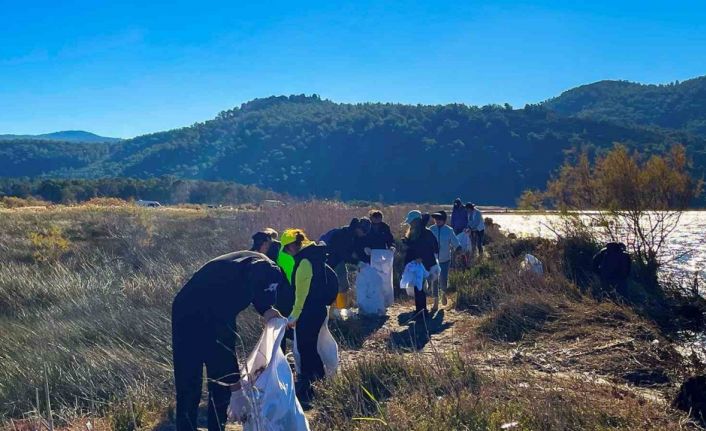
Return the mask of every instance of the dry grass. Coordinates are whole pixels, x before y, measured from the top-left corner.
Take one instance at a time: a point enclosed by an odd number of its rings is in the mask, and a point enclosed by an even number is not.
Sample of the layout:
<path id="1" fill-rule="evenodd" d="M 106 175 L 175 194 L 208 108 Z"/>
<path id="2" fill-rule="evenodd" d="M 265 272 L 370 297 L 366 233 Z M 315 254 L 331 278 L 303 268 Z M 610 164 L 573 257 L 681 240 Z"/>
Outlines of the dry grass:
<path id="1" fill-rule="evenodd" d="M 121 204 L 108 206 L 102 201 L 94 205 L 8 209 L 0 210 L 0 343 L 0 418 L 27 418 L 36 409 L 35 390 L 43 391 L 45 369 L 48 376 L 52 405 L 57 418 L 79 417 L 89 412 L 109 413 L 110 406 L 128 399 L 140 399 L 154 408 L 166 409 L 172 400 L 170 336 L 170 305 L 175 293 L 198 267 L 213 257 L 249 246 L 251 233 L 265 227 L 281 230 L 293 226 L 301 226 L 315 238 L 333 226 L 345 224 L 354 216 L 364 215 L 368 210 L 331 203 L 312 202 L 271 209 L 188 209 L 168 208 L 150 209 Z M 255 320 L 244 317 L 238 325 L 246 341 L 253 342 L 260 332 Z M 401 207 L 385 210 L 391 220 L 401 220 L 406 209 Z"/>
<path id="2" fill-rule="evenodd" d="M 433 359 L 416 356 L 394 355 L 361 362 L 345 370 L 331 382 L 320 386 L 317 392 L 316 411 L 313 423 L 314 429 L 357 430 L 493 430 L 500 429 L 523 430 L 672 430 L 693 429 L 682 416 L 659 402 L 641 397 L 630 391 L 591 381 L 584 378 L 543 376 L 521 368 L 510 371 L 479 373 L 469 366 L 466 358 L 451 356 Z"/>
<path id="3" fill-rule="evenodd" d="M 308 202 L 281 208 L 141 208 L 102 202 L 85 206 L 0 209 L 0 361 L 0 417 L 21 419 L 6 426 L 20 430 L 32 429 L 37 413 L 36 390 L 43 401 L 46 372 L 56 424 L 75 426 L 91 418 L 95 429 L 130 430 L 134 422 L 146 429 L 163 420 L 168 424 L 173 400 L 169 318 L 172 296 L 199 266 L 214 256 L 249 246 L 251 232 L 264 228 L 303 227 L 314 239 L 331 228 L 367 213 L 367 208 L 353 208 L 334 203 Z M 336 379 L 318 384 L 313 429 L 383 429 L 387 430 L 492 429 L 517 421 L 512 430 L 618 429 L 681 430 L 683 418 L 660 403 L 608 385 L 575 378 L 575 373 L 561 378 L 535 372 L 541 355 L 550 356 L 555 366 L 573 370 L 601 370 L 600 361 L 607 362 L 606 370 L 627 369 L 631 360 L 648 361 L 640 352 L 655 337 L 669 349 L 654 327 L 623 307 L 591 301 L 566 279 L 555 247 L 541 241 L 502 242 L 498 237 L 488 249 L 493 258 L 451 279 L 457 293 L 456 306 L 480 314 L 481 325 L 468 325 L 470 345 L 479 352 L 448 355 L 408 354 L 393 350 L 377 354 L 346 367 Z M 509 346 L 502 340 L 517 340 L 523 354 L 518 363 L 506 363 L 496 369 L 480 366 L 477 356 Z M 518 257 L 530 250 L 548 263 L 546 278 L 517 273 Z M 344 347 L 359 348 L 369 332 L 352 324 L 333 328 Z M 609 350 L 591 351 L 626 330 L 637 344 L 619 346 L 619 354 L 609 355 Z M 238 324 L 247 345 L 255 341 L 260 329 L 256 319 L 244 318 Z M 387 221 L 395 229 L 409 207 L 384 207 Z M 48 243 L 67 241 L 48 259 L 41 260 Z M 668 356 L 651 356 L 672 365 Z M 52 240 L 33 241 L 40 234 Z"/>

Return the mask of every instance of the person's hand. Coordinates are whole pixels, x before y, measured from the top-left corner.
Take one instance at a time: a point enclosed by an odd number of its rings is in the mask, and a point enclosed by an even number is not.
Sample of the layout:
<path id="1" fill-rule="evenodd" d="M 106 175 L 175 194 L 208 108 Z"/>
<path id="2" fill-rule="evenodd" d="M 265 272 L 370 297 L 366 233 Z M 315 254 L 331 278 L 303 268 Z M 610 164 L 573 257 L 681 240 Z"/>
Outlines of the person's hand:
<path id="1" fill-rule="evenodd" d="M 291 328 L 295 328 L 298 318 L 297 318 L 293 316 L 289 316 L 287 320 L 287 327 L 291 329 Z"/>
<path id="2" fill-rule="evenodd" d="M 370 256 L 371 254 L 371 249 L 370 247 L 366 247 L 365 246 L 364 251 L 367 256 Z"/>
<path id="3" fill-rule="evenodd" d="M 273 308 L 266 310 L 263 316 L 263 317 L 266 323 L 273 319 L 278 318 L 284 318 L 281 313 L 277 310 Z"/>
<path id="4" fill-rule="evenodd" d="M 394 246 L 392 246 L 389 248 L 390 252 L 391 250 L 393 254 L 396 253 L 396 247 Z"/>

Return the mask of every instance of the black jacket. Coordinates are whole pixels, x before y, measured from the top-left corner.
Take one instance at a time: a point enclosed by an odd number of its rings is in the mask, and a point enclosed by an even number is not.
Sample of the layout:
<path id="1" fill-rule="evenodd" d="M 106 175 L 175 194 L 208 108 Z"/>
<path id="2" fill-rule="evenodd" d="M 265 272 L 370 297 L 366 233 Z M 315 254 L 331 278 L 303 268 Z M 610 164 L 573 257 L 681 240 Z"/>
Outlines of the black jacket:
<path id="1" fill-rule="evenodd" d="M 623 251 L 619 243 L 614 242 L 606 244 L 606 247 L 602 249 L 594 256 L 593 261 L 594 270 L 599 273 L 601 278 L 608 281 L 626 280 L 629 276 L 631 268 L 631 260 L 629 254 Z"/>
<path id="2" fill-rule="evenodd" d="M 386 223 L 382 222 L 376 225 L 374 223 L 373 226 L 368 234 L 362 237 L 354 236 L 353 243 L 353 257 L 358 260 L 368 263 L 370 263 L 370 256 L 365 253 L 365 248 L 376 249 L 388 249 L 394 245 L 394 240 L 389 226 Z"/>
<path id="3" fill-rule="evenodd" d="M 372 249 L 388 249 L 395 244 L 393 235 L 388 224 L 381 222 L 376 224 L 372 224 L 370 232 L 366 236 L 368 246 Z"/>
<path id="4" fill-rule="evenodd" d="M 335 268 L 339 263 L 344 262 L 353 264 L 357 264 L 358 260 L 354 255 L 354 243 L 355 235 L 352 228 L 345 226 L 334 230 L 326 246 L 328 254 L 328 263 L 331 267 Z"/>
<path id="5" fill-rule="evenodd" d="M 264 255 L 251 251 L 240 251 L 224 255 L 210 261 L 198 270 L 177 294 L 173 302 L 172 313 L 173 320 L 191 317 L 212 325 L 233 327 L 237 315 L 252 303 L 261 315 L 275 304 L 278 287 L 284 277 L 279 267 Z"/>
<path id="6" fill-rule="evenodd" d="M 428 229 L 424 228 L 419 236 L 416 240 L 408 239 L 403 239 L 406 249 L 404 263 L 406 264 L 415 260 L 421 258 L 423 264 L 428 271 L 437 263 L 436 255 L 439 253 L 439 244 L 432 232 Z"/>

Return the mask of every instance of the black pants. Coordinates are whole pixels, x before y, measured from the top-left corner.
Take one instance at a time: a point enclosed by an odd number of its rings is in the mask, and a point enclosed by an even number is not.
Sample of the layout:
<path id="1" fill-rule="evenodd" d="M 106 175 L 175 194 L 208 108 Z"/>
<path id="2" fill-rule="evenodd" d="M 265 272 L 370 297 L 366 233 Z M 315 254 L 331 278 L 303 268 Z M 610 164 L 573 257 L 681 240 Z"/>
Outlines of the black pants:
<path id="1" fill-rule="evenodd" d="M 415 304 L 415 309 L 417 313 L 418 313 L 423 310 L 427 309 L 426 293 L 424 290 L 423 285 L 421 289 L 414 288 Z"/>
<path id="2" fill-rule="evenodd" d="M 484 255 L 483 254 L 484 230 L 475 230 L 477 231 L 472 231 L 472 236 L 473 236 L 472 240 L 473 244 L 472 245 L 476 247 L 480 256 Z"/>
<path id="3" fill-rule="evenodd" d="M 173 316 L 172 327 L 173 359 L 176 395 L 176 431 L 193 431 L 197 429 L 197 415 L 202 392 L 203 366 L 206 365 L 208 384 L 208 431 L 224 431 L 231 391 L 229 385 L 239 382 L 239 373 L 235 351 L 235 329 L 207 323 L 198 318 Z"/>
<path id="4" fill-rule="evenodd" d="M 297 395 L 304 400 L 310 398 L 311 394 L 310 383 L 325 378 L 325 369 L 317 348 L 319 333 L 327 315 L 327 310 L 325 305 L 306 305 L 303 310 L 295 328 L 296 334 L 297 348 L 300 360 L 299 390 Z"/>

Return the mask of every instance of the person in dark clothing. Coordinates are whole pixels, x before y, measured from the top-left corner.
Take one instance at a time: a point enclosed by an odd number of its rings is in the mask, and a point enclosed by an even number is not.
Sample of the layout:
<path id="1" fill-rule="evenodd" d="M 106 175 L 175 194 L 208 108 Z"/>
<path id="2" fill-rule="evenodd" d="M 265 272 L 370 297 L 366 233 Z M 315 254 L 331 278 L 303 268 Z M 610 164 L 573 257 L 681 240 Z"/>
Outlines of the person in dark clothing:
<path id="1" fill-rule="evenodd" d="M 341 309 L 346 308 L 347 302 L 347 293 L 350 289 L 347 265 L 357 265 L 361 260 L 360 252 L 364 257 L 364 247 L 355 239 L 363 237 L 369 233 L 371 224 L 369 220 L 354 218 L 349 225 L 331 230 L 320 238 L 326 244 L 328 256 L 326 263 L 334 269 L 338 277 L 339 294 L 336 300 L 336 308 Z M 356 247 L 362 249 L 356 251 Z"/>
<path id="2" fill-rule="evenodd" d="M 383 214 L 378 210 L 374 210 L 370 212 L 370 219 L 365 218 L 361 218 L 358 225 L 361 232 L 368 232 L 363 236 L 354 236 L 354 257 L 358 258 L 359 260 L 369 264 L 371 260 L 371 251 L 375 249 L 389 249 L 394 247 L 394 238 L 391 232 L 389 225 L 383 222 Z"/>
<path id="3" fill-rule="evenodd" d="M 281 243 L 277 240 L 278 236 L 278 232 L 271 228 L 267 228 L 262 231 L 255 233 L 252 237 L 253 244 L 250 250 L 259 252 L 264 254 L 274 262 L 278 262 L 277 261 L 281 246 Z"/>
<path id="4" fill-rule="evenodd" d="M 204 363 L 209 382 L 208 421 L 208 431 L 217 431 L 225 429 L 226 415 L 231 389 L 236 390 L 240 377 L 235 350 L 237 337 L 236 328 L 236 316 L 251 304 L 267 320 L 282 316 L 274 307 L 277 289 L 282 279 L 281 270 L 269 259 L 260 253 L 251 251 L 240 251 L 221 256 L 207 263 L 197 271 L 175 297 L 172 307 L 172 334 L 173 360 L 176 396 L 176 427 L 178 431 L 192 431 L 197 429 L 197 417 L 202 385 Z"/>
<path id="5" fill-rule="evenodd" d="M 614 242 L 609 243 L 593 257 L 593 269 L 599 274 L 603 290 L 609 292 L 614 290 L 622 296 L 626 296 L 627 292 L 627 281 L 629 277 L 631 269 L 631 260 L 630 256 L 626 251 L 625 244 Z"/>
<path id="6" fill-rule="evenodd" d="M 318 352 L 318 336 L 327 315 L 327 308 L 334 300 L 338 289 L 334 285 L 330 292 L 326 280 L 327 276 L 326 261 L 326 245 L 318 245 L 308 240 L 304 232 L 297 229 L 289 229 L 282 236 L 283 251 L 293 256 L 295 261 L 292 279 L 295 292 L 295 299 L 293 308 L 288 318 L 289 326 L 295 329 L 296 335 L 297 348 L 300 359 L 300 371 L 297 384 L 297 397 L 305 406 L 312 397 L 311 383 L 325 377 L 325 369 Z"/>
<path id="7" fill-rule="evenodd" d="M 453 229 L 455 234 L 457 235 L 463 232 L 468 226 L 468 217 L 467 212 L 460 198 L 458 198 L 454 201 L 452 210 L 451 221 L 451 226 Z"/>
<path id="8" fill-rule="evenodd" d="M 285 269 L 279 265 L 286 256 L 280 256 L 281 247 L 281 242 L 277 240 L 279 233 L 271 228 L 267 228 L 257 233 L 252 236 L 253 244 L 250 250 L 259 252 L 264 254 L 279 266 L 283 273 L 282 281 L 278 287 L 276 301 L 274 308 L 280 312 L 283 316 L 288 316 L 292 309 L 294 302 L 294 291 L 288 278 Z M 287 329 L 281 343 L 281 349 L 286 355 L 287 340 L 293 340 L 293 329 Z"/>
<path id="9" fill-rule="evenodd" d="M 388 224 L 384 222 L 384 217 L 382 212 L 378 210 L 371 210 L 369 216 L 371 223 L 371 228 L 369 233 L 367 236 L 369 239 L 368 244 L 370 249 L 390 249 L 394 247 L 395 243 L 394 237 Z"/>
<path id="10" fill-rule="evenodd" d="M 420 211 L 409 211 L 404 223 L 409 225 L 408 229 L 402 241 L 406 248 L 404 262 L 405 265 L 415 260 L 423 264 L 426 270 L 430 271 L 433 267 L 437 265 L 437 258 L 439 251 L 439 244 L 434 235 L 426 226 L 430 217 L 428 214 L 422 215 Z M 417 313 L 428 313 L 426 301 L 426 294 L 422 285 L 420 289 L 415 287 L 415 308 Z"/>

